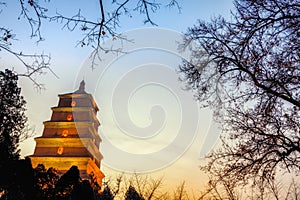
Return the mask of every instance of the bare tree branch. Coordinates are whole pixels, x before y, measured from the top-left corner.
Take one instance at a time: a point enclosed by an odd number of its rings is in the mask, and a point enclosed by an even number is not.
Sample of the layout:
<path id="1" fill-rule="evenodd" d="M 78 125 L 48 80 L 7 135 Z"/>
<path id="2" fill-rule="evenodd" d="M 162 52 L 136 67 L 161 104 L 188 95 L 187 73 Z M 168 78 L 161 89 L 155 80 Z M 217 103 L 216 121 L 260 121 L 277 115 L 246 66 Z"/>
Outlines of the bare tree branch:
<path id="1" fill-rule="evenodd" d="M 262 1 L 234 0 L 236 11 L 232 13 L 232 21 L 227 21 L 221 17 L 217 17 L 209 23 L 201 21 L 193 27 L 188 29 L 186 34 L 184 48 L 191 48 L 193 53 L 190 61 L 184 61 L 180 68 L 189 87 L 197 91 L 197 99 L 214 109 L 215 117 L 222 125 L 222 147 L 208 155 L 208 164 L 201 169 L 216 176 L 214 181 L 216 185 L 224 180 L 229 183 L 234 181 L 242 185 L 252 180 L 252 184 L 263 183 L 274 179 L 279 168 L 289 173 L 300 173 L 300 64 L 299 51 L 300 5 L 297 1 L 271 0 Z"/>
<path id="2" fill-rule="evenodd" d="M 18 19 L 24 18 L 31 29 L 30 38 L 37 38 L 37 42 L 40 42 L 44 40 L 42 33 L 42 25 L 47 21 L 61 23 L 63 28 L 65 28 L 71 31 L 76 31 L 78 30 L 84 32 L 83 37 L 78 40 L 77 46 L 90 46 L 93 48 L 92 59 L 93 59 L 92 68 L 96 65 L 95 61 L 98 56 L 99 58 L 99 51 L 108 52 L 123 53 L 121 48 L 105 47 L 102 44 L 103 39 L 108 38 L 130 41 L 117 31 L 120 26 L 120 16 L 124 15 L 131 16 L 131 12 L 137 12 L 146 17 L 144 23 L 149 23 L 155 25 L 151 18 L 150 14 L 157 12 L 160 8 L 160 4 L 153 0 L 138 0 L 135 2 L 129 0 L 124 0 L 120 1 L 116 0 L 112 1 L 112 7 L 109 11 L 104 7 L 103 0 L 99 0 L 99 19 L 95 20 L 90 20 L 81 14 L 80 8 L 77 13 L 70 17 L 58 12 L 53 16 L 48 13 L 48 8 L 36 0 L 19 0 L 20 8 L 20 14 Z M 27 54 L 26 56 L 21 53 L 11 50 L 10 46 L 13 44 L 9 41 L 16 39 L 16 34 L 11 32 L 11 30 L 0 25 L 0 33 L 3 33 L 0 39 L 0 49 L 4 50 L 14 55 L 24 66 L 27 70 L 27 72 L 21 74 L 31 79 L 36 87 L 40 88 L 41 86 L 33 76 L 45 72 L 45 70 L 49 70 L 53 73 L 50 68 L 50 57 L 43 54 Z M 176 7 L 180 10 L 180 7 L 176 0 L 172 0 L 166 5 L 169 7 Z M 29 64 L 26 60 L 22 60 L 26 57 L 31 57 L 33 61 Z M 0 6 L 5 6 L 6 2 L 1 0 Z M 50 0 L 46 0 L 46 3 L 50 4 Z"/>

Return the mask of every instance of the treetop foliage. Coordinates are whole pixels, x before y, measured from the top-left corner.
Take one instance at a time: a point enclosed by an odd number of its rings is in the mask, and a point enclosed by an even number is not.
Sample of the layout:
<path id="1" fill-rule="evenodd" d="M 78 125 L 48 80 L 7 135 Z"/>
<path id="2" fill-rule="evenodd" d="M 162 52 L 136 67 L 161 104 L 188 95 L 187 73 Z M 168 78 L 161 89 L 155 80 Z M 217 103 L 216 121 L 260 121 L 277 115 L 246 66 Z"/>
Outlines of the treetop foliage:
<path id="1" fill-rule="evenodd" d="M 19 159 L 19 154 L 18 145 L 20 138 L 27 134 L 25 129 L 27 118 L 25 115 L 25 101 L 21 93 L 21 88 L 17 86 L 18 77 L 15 73 L 11 71 L 6 69 L 5 71 L 0 71 L 0 133 L 0 163 L 5 163 L 8 159 L 15 160 Z"/>
<path id="2" fill-rule="evenodd" d="M 133 186 L 129 186 L 129 187 L 125 195 L 125 200 L 144 200 L 144 199 L 136 190 Z"/>
<path id="3" fill-rule="evenodd" d="M 4 71 L 0 71 L 0 178 L 0 193 L 3 192 L 11 199 L 21 199 L 25 191 L 32 192 L 29 187 L 33 181 L 29 175 L 32 171 L 31 164 L 29 160 L 19 161 L 20 156 L 18 146 L 21 139 L 27 136 L 26 124 L 27 118 L 25 115 L 25 101 L 21 93 L 21 88 L 17 86 L 18 76 L 10 70 L 6 70 Z M 25 186 L 16 192 L 12 192 L 15 186 L 21 184 Z"/>

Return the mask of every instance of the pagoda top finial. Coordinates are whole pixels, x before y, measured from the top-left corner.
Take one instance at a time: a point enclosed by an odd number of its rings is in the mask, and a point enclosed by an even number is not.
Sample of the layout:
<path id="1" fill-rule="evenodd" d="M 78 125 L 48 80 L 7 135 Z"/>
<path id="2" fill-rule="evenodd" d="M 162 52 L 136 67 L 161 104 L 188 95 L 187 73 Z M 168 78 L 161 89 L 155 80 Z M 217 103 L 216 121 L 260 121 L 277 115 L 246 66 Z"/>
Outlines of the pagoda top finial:
<path id="1" fill-rule="evenodd" d="M 73 93 L 86 93 L 85 90 L 85 82 L 83 79 L 80 83 L 79 89 Z"/>
<path id="2" fill-rule="evenodd" d="M 85 91 L 85 83 L 83 79 L 80 83 L 80 85 L 78 90 L 82 92 Z"/>

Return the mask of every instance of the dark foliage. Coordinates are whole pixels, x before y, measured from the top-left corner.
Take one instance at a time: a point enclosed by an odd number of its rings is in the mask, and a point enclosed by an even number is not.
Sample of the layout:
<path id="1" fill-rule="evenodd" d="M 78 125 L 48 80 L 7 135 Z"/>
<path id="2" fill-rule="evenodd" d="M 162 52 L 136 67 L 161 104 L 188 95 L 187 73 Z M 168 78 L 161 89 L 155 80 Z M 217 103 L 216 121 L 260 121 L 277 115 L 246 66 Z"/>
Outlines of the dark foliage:
<path id="1" fill-rule="evenodd" d="M 79 184 L 81 180 L 78 168 L 77 166 L 72 166 L 65 174 L 61 176 L 61 177 L 55 185 L 55 187 L 56 193 L 58 197 L 65 197 L 70 196 L 75 186 L 79 185 Z"/>
<path id="2" fill-rule="evenodd" d="M 26 124 L 27 118 L 25 115 L 25 101 L 21 94 L 21 88 L 19 88 L 17 84 L 18 78 L 16 74 L 11 71 L 6 69 L 5 71 L 0 71 L 0 165 L 10 160 L 19 160 L 19 154 L 18 145 L 21 136 L 25 134 L 25 130 L 24 129 Z"/>
<path id="3" fill-rule="evenodd" d="M 125 200 L 144 200 L 144 198 L 138 193 L 134 187 L 130 185 L 125 195 Z"/>
<path id="4" fill-rule="evenodd" d="M 74 200 L 83 200 L 81 199 L 90 200 L 95 200 L 95 196 L 94 191 L 89 181 L 87 180 L 83 180 L 83 181 L 74 186 L 73 190 L 71 194 L 71 199 Z"/>
<path id="5" fill-rule="evenodd" d="M 88 200 L 95 200 L 99 196 L 98 191 L 94 190 L 88 180 L 81 180 L 78 168 L 77 166 L 73 166 L 64 174 L 59 178 L 57 171 L 50 167 L 47 171 L 43 165 L 39 165 L 34 169 L 35 173 L 34 174 L 35 182 L 34 186 L 36 191 L 35 196 L 36 199 L 40 199 L 57 200 L 79 200 L 83 199 Z"/>
<path id="6" fill-rule="evenodd" d="M 27 119 L 24 113 L 25 111 L 25 101 L 20 94 L 22 90 L 17 86 L 18 76 L 9 70 L 0 71 L 0 142 L 0 192 L 4 192 L 4 196 L 9 197 L 12 199 L 23 199 L 26 194 L 26 188 L 23 184 L 23 178 L 28 178 L 28 191 L 31 191 L 29 187 L 33 186 L 32 181 L 32 176 L 31 164 L 28 160 L 22 161 L 19 160 L 19 152 L 18 145 L 21 137 L 27 134 L 26 133 L 25 129 Z M 15 192 L 15 187 L 19 188 L 19 192 Z"/>
<path id="7" fill-rule="evenodd" d="M 48 200 L 56 198 L 55 197 L 55 185 L 59 179 L 59 177 L 57 171 L 53 168 L 49 168 L 48 170 L 41 164 L 39 164 L 36 168 L 32 169 L 34 170 L 34 181 L 35 179 L 34 185 L 36 192 L 36 199 L 48 199 Z"/>
<path id="8" fill-rule="evenodd" d="M 35 198 L 34 191 L 35 193 L 34 186 L 34 177 L 33 170 L 31 164 L 30 159 L 26 159 L 24 160 L 16 160 L 10 161 L 5 165 L 1 168 L 1 187 L 3 194 L 0 198 L 2 200 L 28 200 L 33 199 Z"/>
<path id="9" fill-rule="evenodd" d="M 113 195 L 109 186 L 106 186 L 101 194 L 100 194 L 98 199 L 101 200 L 112 200 L 114 199 L 114 195 Z"/>

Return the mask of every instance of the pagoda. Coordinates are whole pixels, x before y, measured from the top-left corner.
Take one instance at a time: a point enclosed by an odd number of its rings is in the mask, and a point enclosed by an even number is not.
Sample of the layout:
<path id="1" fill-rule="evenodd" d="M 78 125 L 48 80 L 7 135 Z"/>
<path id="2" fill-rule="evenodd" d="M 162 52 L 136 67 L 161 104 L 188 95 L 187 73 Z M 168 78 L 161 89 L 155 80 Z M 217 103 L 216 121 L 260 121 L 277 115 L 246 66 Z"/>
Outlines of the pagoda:
<path id="1" fill-rule="evenodd" d="M 100 169 L 102 156 L 99 150 L 101 139 L 98 133 L 98 128 L 100 124 L 95 114 L 99 111 L 98 107 L 91 94 L 85 93 L 85 83 L 82 81 L 78 90 L 72 93 L 62 94 L 59 95 L 59 102 L 57 107 L 52 107 L 52 115 L 50 120 L 44 122 L 44 130 L 42 136 L 35 138 L 36 144 L 34 154 L 30 157 L 33 167 L 35 167 L 39 164 L 43 164 L 46 168 L 53 167 L 57 169 L 60 176 L 73 166 L 77 166 L 80 172 L 81 179 L 89 179 L 93 183 L 101 187 L 104 175 Z"/>

